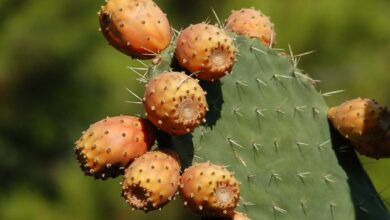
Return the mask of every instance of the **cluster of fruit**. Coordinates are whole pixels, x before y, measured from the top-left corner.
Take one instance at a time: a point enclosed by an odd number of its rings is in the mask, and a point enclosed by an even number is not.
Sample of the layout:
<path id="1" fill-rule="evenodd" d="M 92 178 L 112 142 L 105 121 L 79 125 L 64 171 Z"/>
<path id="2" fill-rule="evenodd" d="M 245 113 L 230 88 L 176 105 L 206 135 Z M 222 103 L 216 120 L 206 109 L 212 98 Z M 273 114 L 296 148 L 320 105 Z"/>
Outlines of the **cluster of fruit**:
<path id="1" fill-rule="evenodd" d="M 163 72 L 150 79 L 146 87 L 143 100 L 147 119 L 130 116 L 119 116 L 103 119 L 90 126 L 76 143 L 75 152 L 85 174 L 101 179 L 118 176 L 124 174 L 122 185 L 122 195 L 133 208 L 147 211 L 159 209 L 172 199 L 178 191 L 186 206 L 205 217 L 217 217 L 223 219 L 249 219 L 245 214 L 234 211 L 240 198 L 240 184 L 231 172 L 221 165 L 216 165 L 209 162 L 193 165 L 182 171 L 178 154 L 162 146 L 157 150 L 149 151 L 155 142 L 157 129 L 172 135 L 183 135 L 191 132 L 204 121 L 208 107 L 205 92 L 198 83 L 199 79 L 212 82 L 228 74 L 236 61 L 236 50 L 233 40 L 226 31 L 231 31 L 241 35 L 256 38 L 269 47 L 273 45 L 275 37 L 272 22 L 259 11 L 252 9 L 244 9 L 233 11 L 223 28 L 203 23 L 192 25 L 183 30 L 174 41 L 172 39 L 172 30 L 166 16 L 152 0 L 108 0 L 98 13 L 102 33 L 111 45 L 126 54 L 139 59 L 153 59 L 172 42 L 177 42 L 175 55 L 180 66 L 187 72 Z"/>

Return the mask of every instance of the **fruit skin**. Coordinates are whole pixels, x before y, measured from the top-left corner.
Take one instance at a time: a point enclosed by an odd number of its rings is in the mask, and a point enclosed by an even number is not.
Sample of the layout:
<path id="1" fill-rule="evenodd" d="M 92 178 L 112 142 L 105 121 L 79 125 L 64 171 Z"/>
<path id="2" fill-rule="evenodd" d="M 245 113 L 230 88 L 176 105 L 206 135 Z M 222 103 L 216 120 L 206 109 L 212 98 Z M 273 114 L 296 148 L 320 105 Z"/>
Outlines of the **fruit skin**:
<path id="1" fill-rule="evenodd" d="M 82 169 L 86 175 L 94 176 L 97 179 L 105 179 L 109 177 L 113 177 L 123 174 L 124 170 L 135 158 L 140 156 L 146 152 L 154 144 L 155 138 L 155 128 L 148 120 L 131 116 L 117 116 L 113 117 L 108 117 L 93 124 L 87 129 L 76 143 L 75 152 L 80 163 Z"/>
<path id="2" fill-rule="evenodd" d="M 158 128 L 172 135 L 182 135 L 190 132 L 200 124 L 204 119 L 205 114 L 207 110 L 207 105 L 205 93 L 196 80 L 183 73 L 177 72 L 166 72 L 156 76 L 150 80 L 146 87 L 144 95 L 144 105 L 147 116 Z"/>
<path id="3" fill-rule="evenodd" d="M 236 50 L 232 38 L 223 30 L 215 26 L 203 23 L 198 23 L 200 24 L 191 25 L 180 33 L 177 40 L 175 53 L 180 66 L 193 73 L 199 78 L 203 80 L 212 81 L 216 80 L 228 74 L 231 70 L 236 60 Z"/>
<path id="4" fill-rule="evenodd" d="M 382 106 L 373 100 L 365 98 L 359 98 L 347 101 L 338 106 L 330 108 L 328 111 L 328 117 L 335 128 L 346 138 L 351 141 L 352 144 L 359 153 L 377 159 L 390 156 L 390 113 Z"/>
<path id="5" fill-rule="evenodd" d="M 234 211 L 231 215 L 227 217 L 215 218 L 209 218 L 205 217 L 201 219 L 203 220 L 250 220 L 248 216 L 246 214 L 236 211 Z"/>
<path id="6" fill-rule="evenodd" d="M 99 14 L 100 29 L 105 37 L 112 46 L 125 54 L 139 58 L 150 58 L 158 54 L 169 45 L 172 37 L 172 34 L 169 22 L 166 16 L 156 4 L 151 0 L 108 0 L 105 5 L 101 7 Z"/>
<path id="7" fill-rule="evenodd" d="M 163 151 L 154 151 L 148 152 L 135 160 L 126 170 L 122 184 L 122 195 L 126 200 L 127 203 L 136 209 L 141 209 L 146 212 L 160 208 L 169 202 L 175 195 L 178 189 L 180 178 L 180 166 L 178 156 L 172 151 L 165 150 Z"/>
<path id="8" fill-rule="evenodd" d="M 191 210 L 204 216 L 228 216 L 232 214 L 237 205 L 240 196 L 239 187 L 239 182 L 235 179 L 234 175 L 225 168 L 224 167 L 209 163 L 203 163 L 194 165 L 186 169 L 182 175 L 180 182 L 180 196 L 184 201 L 184 205 L 190 208 Z"/>
<path id="9" fill-rule="evenodd" d="M 358 98 L 351 100 L 347 101 L 338 106 L 329 109 L 328 113 L 328 117 L 336 129 L 346 138 L 352 141 L 357 142 L 367 142 L 375 140 L 381 138 L 390 128 L 390 115 L 388 111 L 382 106 L 373 100 L 365 98 Z"/>
<path id="10" fill-rule="evenodd" d="M 269 47 L 273 46 L 275 42 L 275 38 L 274 25 L 270 20 L 270 18 L 266 16 L 260 11 L 256 10 L 252 8 L 244 8 L 236 11 L 232 11 L 231 15 L 225 20 L 226 30 L 234 32 L 241 35 L 253 38 L 258 38 L 264 45 Z"/>

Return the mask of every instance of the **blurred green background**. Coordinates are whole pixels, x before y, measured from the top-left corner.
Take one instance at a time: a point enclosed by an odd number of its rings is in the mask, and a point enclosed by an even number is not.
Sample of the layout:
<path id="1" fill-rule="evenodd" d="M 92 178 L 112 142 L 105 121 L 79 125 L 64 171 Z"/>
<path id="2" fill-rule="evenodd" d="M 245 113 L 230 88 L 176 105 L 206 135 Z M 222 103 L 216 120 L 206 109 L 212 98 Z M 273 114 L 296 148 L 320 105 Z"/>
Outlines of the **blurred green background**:
<path id="1" fill-rule="evenodd" d="M 132 211 L 120 196 L 120 180 L 96 181 L 82 174 L 73 154 L 73 143 L 89 124 L 108 115 L 133 114 L 140 111 L 142 107 L 129 104 L 124 101 L 135 99 L 126 91 L 127 87 L 142 95 L 142 84 L 133 79 L 137 77 L 125 67 L 140 65 L 109 46 L 98 31 L 98 22 L 96 13 L 103 1 L 82 0 L 78 1 L 60 0 L 0 0 L 0 89 L 0 219 L 9 220 L 78 219 L 82 220 L 117 219 L 139 220 L 154 219 L 188 219 L 179 199 L 162 211 L 146 215 L 138 211 Z M 325 98 L 330 105 L 335 105 L 345 100 L 360 96 L 373 98 L 390 107 L 390 0 L 384 0 L 256 0 L 218 0 L 210 1 L 156 0 L 177 30 L 209 18 L 215 21 L 210 9 L 214 8 L 222 20 L 226 18 L 231 10 L 254 5 L 272 18 L 277 32 L 277 48 L 288 48 L 289 43 L 296 54 L 313 50 L 317 52 L 302 58 L 299 66 L 314 78 L 322 81 L 318 86 L 319 91 L 328 92 L 342 89 L 346 92 Z M 374 160 L 360 157 L 379 192 L 389 207 L 390 193 L 390 160 Z"/>

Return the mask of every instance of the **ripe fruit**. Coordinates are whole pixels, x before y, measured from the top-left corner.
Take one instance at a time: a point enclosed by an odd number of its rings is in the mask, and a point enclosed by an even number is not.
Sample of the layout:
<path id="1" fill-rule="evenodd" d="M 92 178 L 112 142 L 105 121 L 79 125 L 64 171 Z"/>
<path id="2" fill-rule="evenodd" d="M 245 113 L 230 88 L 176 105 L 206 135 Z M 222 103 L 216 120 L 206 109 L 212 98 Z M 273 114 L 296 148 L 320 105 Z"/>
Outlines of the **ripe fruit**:
<path id="1" fill-rule="evenodd" d="M 75 151 L 78 159 L 81 165 L 81 169 L 88 175 L 94 176 L 96 178 L 105 179 L 109 177 L 115 177 L 123 173 L 125 168 L 137 157 L 145 153 L 153 144 L 155 140 L 155 128 L 148 120 L 130 116 L 115 116 L 117 117 L 106 118 L 91 125 L 88 130 L 85 131 L 80 139 L 76 143 Z"/>
<path id="2" fill-rule="evenodd" d="M 390 113 L 383 107 L 373 100 L 365 98 L 359 98 L 347 101 L 340 105 L 329 109 L 328 113 L 328 117 L 336 129 L 346 138 L 355 142 L 369 142 L 381 138 L 390 128 Z"/>
<path id="3" fill-rule="evenodd" d="M 345 138 L 349 139 L 357 151 L 361 154 L 378 159 L 386 157 L 390 157 L 390 113 L 382 106 L 373 100 L 362 98 L 358 98 L 346 102 L 338 106 L 330 108 L 327 115 L 333 125 Z"/>
<path id="4" fill-rule="evenodd" d="M 230 172 L 222 166 L 215 165 L 210 163 L 201 163 L 187 168 L 182 175 L 180 183 L 180 194 L 184 202 L 185 206 L 189 207 L 192 211 L 202 214 L 204 216 L 217 216 L 215 217 L 227 216 L 233 213 L 239 199 L 239 184 L 231 172 Z"/>
<path id="5" fill-rule="evenodd" d="M 166 72 L 156 76 L 147 84 L 144 95 L 144 104 L 147 117 L 160 129 L 172 135 L 181 135 L 190 132 L 200 124 L 204 118 L 207 108 L 205 93 L 196 80 L 183 73 L 177 72 Z"/>
<path id="6" fill-rule="evenodd" d="M 153 57 L 159 53 L 169 45 L 172 35 L 169 23 L 167 17 L 155 3 L 151 0 L 108 0 L 105 5 L 101 7 L 99 14 L 100 27 L 103 34 L 111 45 L 120 51 L 128 55 L 140 58 L 149 58 Z"/>
<path id="7" fill-rule="evenodd" d="M 148 152 L 135 160 L 126 170 L 122 184 L 122 196 L 127 200 L 125 201 L 134 208 L 146 211 L 154 210 L 160 208 L 172 199 L 177 192 L 180 179 L 180 167 L 177 155 L 173 152 L 169 151 L 151 151 L 153 152 Z"/>
<path id="8" fill-rule="evenodd" d="M 266 46 L 272 46 L 275 42 L 275 37 L 274 26 L 269 17 L 265 16 L 261 11 L 256 10 L 252 8 L 246 8 L 236 11 L 232 11 L 231 15 L 228 18 L 225 22 L 226 28 L 228 30 L 244 36 L 250 37 L 257 38 Z"/>
<path id="9" fill-rule="evenodd" d="M 230 72 L 236 59 L 236 50 L 232 39 L 225 31 L 215 26 L 202 23 L 194 25 L 188 27 L 179 34 L 175 52 L 179 63 L 182 67 L 195 74 L 198 78 L 209 81 L 217 80 Z"/>

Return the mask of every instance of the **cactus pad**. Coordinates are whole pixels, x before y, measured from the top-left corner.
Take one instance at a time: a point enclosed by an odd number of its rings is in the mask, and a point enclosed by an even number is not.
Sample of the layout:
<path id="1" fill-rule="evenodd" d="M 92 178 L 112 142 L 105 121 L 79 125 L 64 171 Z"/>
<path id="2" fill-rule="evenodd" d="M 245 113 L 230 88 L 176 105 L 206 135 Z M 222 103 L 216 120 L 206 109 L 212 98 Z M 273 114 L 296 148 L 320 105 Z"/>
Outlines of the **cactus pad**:
<path id="1" fill-rule="evenodd" d="M 276 51 L 266 47 L 256 39 L 233 36 L 238 52 L 237 60 L 230 74 L 213 83 L 202 81 L 200 84 L 207 93 L 207 100 L 210 110 L 206 115 L 207 122 L 194 130 L 191 134 L 173 137 L 160 132 L 159 141 L 161 145 L 170 146 L 181 155 L 183 169 L 194 163 L 209 162 L 227 165 L 229 170 L 234 171 L 236 177 L 242 184 L 240 190 L 241 194 L 239 211 L 247 214 L 250 219 L 338 219 L 342 220 L 357 219 L 373 219 L 384 220 L 390 218 L 385 208 L 360 164 L 354 152 L 346 146 L 345 140 L 333 132 L 327 120 L 327 106 L 321 94 L 316 91 L 311 79 L 300 72 L 289 58 L 281 55 Z M 149 69 L 149 75 L 158 74 L 165 70 L 177 68 L 177 61 L 171 60 L 174 50 L 171 46 L 162 53 L 161 63 Z"/>

